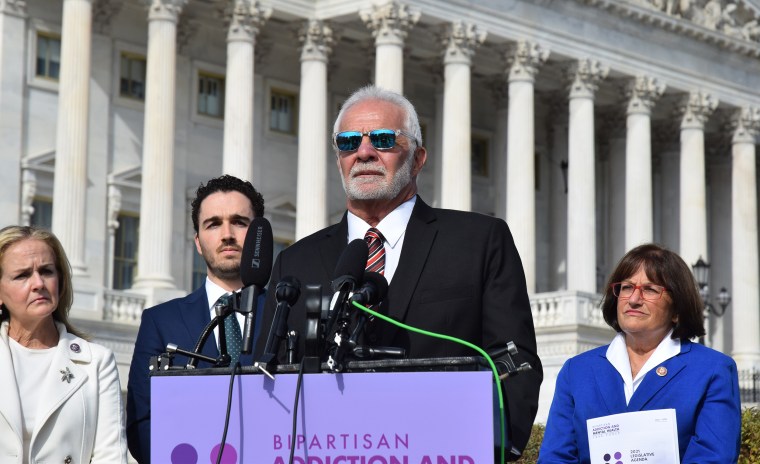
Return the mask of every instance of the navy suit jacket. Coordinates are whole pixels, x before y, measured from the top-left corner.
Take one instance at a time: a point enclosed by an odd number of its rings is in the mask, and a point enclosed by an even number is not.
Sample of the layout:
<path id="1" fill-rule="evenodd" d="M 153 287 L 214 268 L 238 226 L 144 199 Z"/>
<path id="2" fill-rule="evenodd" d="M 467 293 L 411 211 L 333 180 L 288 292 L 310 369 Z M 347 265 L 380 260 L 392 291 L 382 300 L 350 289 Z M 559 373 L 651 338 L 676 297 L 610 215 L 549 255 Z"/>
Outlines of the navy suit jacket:
<path id="1" fill-rule="evenodd" d="M 129 449 L 133 457 L 141 464 L 150 463 L 150 377 L 148 368 L 151 357 L 166 352 L 166 344 L 172 343 L 185 350 L 192 351 L 205 327 L 211 322 L 207 295 L 204 285 L 185 297 L 174 299 L 145 310 L 142 314 L 142 318 L 135 344 L 129 375 L 127 395 L 127 438 Z M 219 354 L 216 338 L 211 335 L 202 348 L 200 353 L 216 358 Z M 265 294 L 258 299 L 254 342 L 260 332 L 260 323 Z M 187 364 L 188 358 L 177 354 L 174 359 L 174 366 L 183 366 Z M 241 365 L 253 365 L 253 355 L 241 355 L 240 360 Z M 197 368 L 212 367 L 209 363 L 198 361 Z"/>
<path id="2" fill-rule="evenodd" d="M 676 410 L 680 456 L 682 464 L 725 464 L 737 461 L 740 443 L 741 415 L 737 368 L 735 362 L 730 357 L 699 344 L 686 341 L 681 346 L 680 354 L 662 363 L 668 372 L 662 377 L 653 369 L 647 373 L 626 406 L 622 377 L 606 358 L 607 346 L 596 348 L 568 360 L 559 372 L 554 396 L 540 453 L 539 463 L 590 463 L 586 423 L 588 419 L 621 413 L 672 408 Z"/>
<path id="3" fill-rule="evenodd" d="M 418 197 L 406 230 L 400 259 L 385 299 L 377 310 L 395 319 L 415 327 L 460 338 L 487 350 L 514 341 L 519 351 L 519 361 L 528 361 L 534 369 L 504 381 L 509 434 L 513 445 L 522 451 L 527 442 L 536 413 L 542 370 L 536 351 L 535 333 L 522 265 L 507 224 L 503 220 L 481 214 L 431 208 Z M 344 214 L 342 221 L 300 240 L 280 253 L 273 268 L 271 283 L 275 285 L 283 276 L 295 276 L 303 285 L 321 284 L 324 293 L 331 294 L 330 285 L 338 261 L 348 242 L 347 218 Z M 383 321 L 375 320 L 365 326 L 363 343 L 373 346 L 404 347 L 409 358 L 478 355 L 473 350 L 462 345 L 405 331 Z M 288 327 L 305 334 L 305 310 L 303 294 L 289 313 Z M 270 327 L 276 304 L 273 292 L 269 292 L 262 327 Z M 261 337 L 255 353 L 262 353 L 265 336 Z"/>

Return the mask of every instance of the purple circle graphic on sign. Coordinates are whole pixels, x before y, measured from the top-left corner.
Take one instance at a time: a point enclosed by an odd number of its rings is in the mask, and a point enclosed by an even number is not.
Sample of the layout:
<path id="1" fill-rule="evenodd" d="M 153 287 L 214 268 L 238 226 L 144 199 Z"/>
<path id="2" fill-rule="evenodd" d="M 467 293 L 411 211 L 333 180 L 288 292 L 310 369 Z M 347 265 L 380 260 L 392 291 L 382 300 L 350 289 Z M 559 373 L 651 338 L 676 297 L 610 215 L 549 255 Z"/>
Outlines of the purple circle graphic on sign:
<path id="1" fill-rule="evenodd" d="M 614 458 L 617 460 L 620 460 L 622 456 L 622 453 L 621 452 L 617 452 L 614 454 Z"/>
<path id="2" fill-rule="evenodd" d="M 198 453 L 192 445 L 185 443 L 177 445 L 172 451 L 171 456 L 171 464 L 196 464 L 198 461 Z"/>
<path id="3" fill-rule="evenodd" d="M 220 464 L 237 464 L 237 453 L 234 447 L 228 444 L 225 444 Z M 220 446 L 218 443 L 212 450 L 210 456 L 210 462 L 213 464 L 217 462 Z"/>
<path id="4" fill-rule="evenodd" d="M 616 461 L 616 463 L 614 464 L 623 464 L 623 462 L 621 461 Z"/>
<path id="5" fill-rule="evenodd" d="M 605 454 L 603 457 L 604 461 L 606 462 L 610 460 L 611 458 L 610 454 Z"/>

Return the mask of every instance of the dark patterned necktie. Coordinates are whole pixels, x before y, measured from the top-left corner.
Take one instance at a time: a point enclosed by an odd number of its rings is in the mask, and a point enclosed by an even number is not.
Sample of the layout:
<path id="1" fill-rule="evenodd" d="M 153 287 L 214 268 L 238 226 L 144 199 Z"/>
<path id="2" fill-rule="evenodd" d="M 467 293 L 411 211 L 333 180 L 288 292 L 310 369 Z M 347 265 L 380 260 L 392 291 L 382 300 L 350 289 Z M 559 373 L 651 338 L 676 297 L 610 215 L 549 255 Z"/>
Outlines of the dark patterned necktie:
<path id="1" fill-rule="evenodd" d="M 377 272 L 384 275 L 385 265 L 385 251 L 383 243 L 384 239 L 380 231 L 374 228 L 370 228 L 366 233 L 364 238 L 368 245 L 368 258 L 365 270 L 369 272 Z"/>
<path id="2" fill-rule="evenodd" d="M 242 348 L 242 332 L 235 313 L 233 313 L 228 315 L 224 320 L 225 337 L 228 355 L 229 354 L 231 359 L 230 366 L 235 365 L 240 356 Z M 224 298 L 229 296 L 225 294 L 217 300 L 217 304 Z"/>

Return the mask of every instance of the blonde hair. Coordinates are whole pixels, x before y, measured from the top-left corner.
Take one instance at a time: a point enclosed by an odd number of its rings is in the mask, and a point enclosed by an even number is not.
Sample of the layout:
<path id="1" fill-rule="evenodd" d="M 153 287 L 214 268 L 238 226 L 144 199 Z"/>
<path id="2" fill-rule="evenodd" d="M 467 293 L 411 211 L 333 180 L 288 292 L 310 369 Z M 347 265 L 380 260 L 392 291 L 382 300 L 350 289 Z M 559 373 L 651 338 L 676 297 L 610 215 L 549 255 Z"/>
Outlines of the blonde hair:
<path id="1" fill-rule="evenodd" d="M 2 277 L 3 270 L 1 265 L 5 254 L 12 245 L 27 240 L 38 240 L 48 244 L 55 257 L 55 267 L 58 274 L 59 286 L 58 304 L 53 314 L 53 319 L 63 324 L 69 333 L 85 338 L 84 334 L 72 326 L 68 319 L 68 315 L 73 302 L 73 289 L 70 263 L 60 242 L 54 234 L 47 230 L 32 226 L 17 226 L 13 225 L 0 229 L 0 277 Z M 0 320 L 11 317 L 7 310 L 0 316 Z"/>

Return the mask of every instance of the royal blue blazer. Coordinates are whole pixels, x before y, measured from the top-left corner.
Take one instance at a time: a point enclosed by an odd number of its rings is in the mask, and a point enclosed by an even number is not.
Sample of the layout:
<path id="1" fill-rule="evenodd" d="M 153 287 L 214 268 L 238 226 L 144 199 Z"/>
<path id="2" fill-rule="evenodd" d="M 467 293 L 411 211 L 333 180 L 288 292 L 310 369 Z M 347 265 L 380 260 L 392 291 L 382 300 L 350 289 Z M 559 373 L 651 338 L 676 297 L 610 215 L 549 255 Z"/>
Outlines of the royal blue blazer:
<path id="1" fill-rule="evenodd" d="M 699 344 L 686 341 L 681 344 L 681 353 L 660 364 L 668 370 L 663 376 L 657 374 L 656 369 L 649 371 L 627 405 L 625 401 L 623 379 L 606 357 L 607 346 L 599 347 L 569 359 L 560 370 L 539 456 L 538 463 L 590 463 L 586 423 L 587 419 L 627 412 L 674 408 L 676 413 L 681 464 L 724 464 L 737 462 L 739 452 L 741 425 L 741 411 L 737 367 L 730 357 Z"/>

